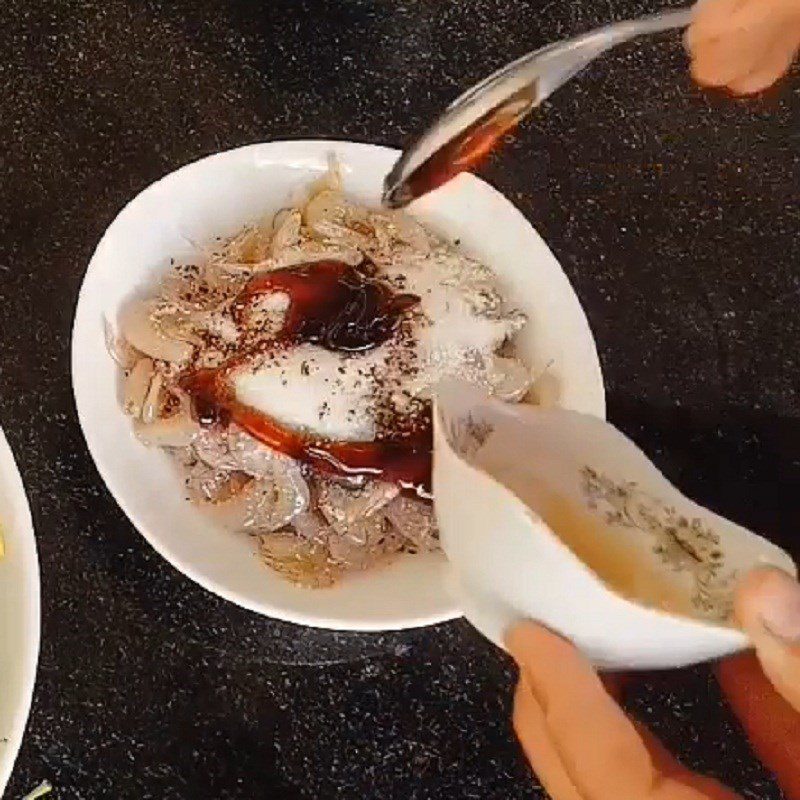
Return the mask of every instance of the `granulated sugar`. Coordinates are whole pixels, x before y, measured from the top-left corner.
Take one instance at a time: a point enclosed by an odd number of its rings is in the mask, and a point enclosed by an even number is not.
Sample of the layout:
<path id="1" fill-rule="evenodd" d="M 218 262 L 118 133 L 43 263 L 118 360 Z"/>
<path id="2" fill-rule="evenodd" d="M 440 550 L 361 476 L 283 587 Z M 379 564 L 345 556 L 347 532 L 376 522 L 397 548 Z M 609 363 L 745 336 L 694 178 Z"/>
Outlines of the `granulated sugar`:
<path id="1" fill-rule="evenodd" d="M 417 295 L 421 300 L 400 325 L 394 337 L 371 351 L 353 354 L 333 352 L 315 344 L 304 343 L 241 367 L 234 379 L 236 395 L 243 402 L 291 427 L 304 429 L 322 437 L 348 441 L 373 439 L 389 424 L 408 425 L 414 421 L 407 419 L 425 411 L 431 388 L 443 377 L 456 374 L 481 384 L 492 385 L 496 350 L 525 323 L 522 314 L 508 310 L 495 286 L 494 276 L 487 268 L 460 255 L 455 249 L 442 245 L 424 254 L 406 248 L 381 259 L 381 253 L 370 254 L 378 270 L 376 278 L 392 285 L 396 290 Z"/>

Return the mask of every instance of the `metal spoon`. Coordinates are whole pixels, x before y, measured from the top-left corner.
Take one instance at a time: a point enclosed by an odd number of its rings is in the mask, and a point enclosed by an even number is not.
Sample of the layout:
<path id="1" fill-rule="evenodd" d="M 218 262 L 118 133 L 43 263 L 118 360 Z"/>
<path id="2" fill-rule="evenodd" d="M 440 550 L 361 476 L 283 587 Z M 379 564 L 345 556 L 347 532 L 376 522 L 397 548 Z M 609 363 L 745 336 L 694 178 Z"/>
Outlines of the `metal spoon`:
<path id="1" fill-rule="evenodd" d="M 615 46 L 639 36 L 687 26 L 693 9 L 682 8 L 657 14 L 603 26 L 580 36 L 551 44 L 524 56 L 499 70 L 457 98 L 400 158 L 384 181 L 383 204 L 391 208 L 400 208 L 446 182 L 459 173 L 472 167 L 493 148 L 498 139 L 560 87 L 580 72 L 593 60 Z"/>

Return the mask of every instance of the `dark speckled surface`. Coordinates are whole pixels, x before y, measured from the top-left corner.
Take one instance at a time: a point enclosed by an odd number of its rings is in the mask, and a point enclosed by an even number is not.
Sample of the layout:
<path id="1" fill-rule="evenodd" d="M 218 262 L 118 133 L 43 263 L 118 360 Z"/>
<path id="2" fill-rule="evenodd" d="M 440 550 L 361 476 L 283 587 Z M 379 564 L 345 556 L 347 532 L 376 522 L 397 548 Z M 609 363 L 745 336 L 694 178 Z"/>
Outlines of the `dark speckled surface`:
<path id="1" fill-rule="evenodd" d="M 0 6 L 0 386 L 0 416 L 24 472 L 36 522 L 43 573 L 43 645 L 32 719 L 7 796 L 14 799 L 45 777 L 54 782 L 59 800 L 86 798 L 542 798 L 515 746 L 507 721 L 513 673 L 506 660 L 461 622 L 406 634 L 351 636 L 305 630 L 255 617 L 204 592 L 167 566 L 139 537 L 102 487 L 79 434 L 69 386 L 68 347 L 72 312 L 85 265 L 104 228 L 131 195 L 176 166 L 219 149 L 276 137 L 331 136 L 397 144 L 471 81 L 515 55 L 606 20 L 655 9 L 655 2 L 511 0 L 275 0 L 261 3 L 205 0 L 7 0 Z M 691 86 L 677 36 L 621 49 L 564 90 L 485 173 L 524 210 L 561 259 L 590 316 L 606 371 L 611 418 L 636 439 L 681 486 L 699 500 L 800 552 L 800 205 L 800 82 L 796 77 L 762 100 L 742 102 L 707 96 Z M 689 765 L 721 777 L 748 798 L 777 800 L 781 794 L 751 756 L 705 668 L 639 687 L 631 705 Z"/>

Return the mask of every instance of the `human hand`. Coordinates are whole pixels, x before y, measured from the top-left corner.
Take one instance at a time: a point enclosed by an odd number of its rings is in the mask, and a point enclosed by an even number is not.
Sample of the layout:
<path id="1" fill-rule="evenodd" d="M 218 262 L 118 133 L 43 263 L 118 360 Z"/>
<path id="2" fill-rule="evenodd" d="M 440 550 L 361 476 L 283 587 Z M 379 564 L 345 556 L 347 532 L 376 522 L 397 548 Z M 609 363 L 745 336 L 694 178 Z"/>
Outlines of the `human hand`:
<path id="1" fill-rule="evenodd" d="M 692 60 L 692 76 L 702 85 L 728 89 L 737 94 L 752 94 L 766 89 L 788 71 L 800 47 L 800 0 L 700 0 L 696 7 L 693 20 L 687 30 L 685 42 Z"/>
<path id="2" fill-rule="evenodd" d="M 777 570 L 759 570 L 748 575 L 736 593 L 736 615 L 757 649 L 716 664 L 716 674 L 724 694 L 743 727 L 756 753 L 764 764 L 775 774 L 788 800 L 800 800 L 800 686 L 800 586 L 786 574 Z"/>
<path id="3" fill-rule="evenodd" d="M 644 727 L 628 719 L 589 664 L 572 645 L 539 625 L 524 623 L 511 630 L 506 642 L 521 671 L 514 704 L 514 727 L 530 763 L 553 800 L 734 800 L 736 795 L 713 780 L 692 773 L 682 767 Z M 732 700 L 735 712 L 744 712 L 743 723 L 755 745 L 759 740 L 773 747 L 757 748 L 767 764 L 775 771 L 790 800 L 798 800 L 796 766 L 800 761 L 800 712 L 800 668 L 800 616 L 800 585 L 778 570 L 759 570 L 749 575 L 737 591 L 736 610 L 738 620 L 751 637 L 764 670 L 756 692 L 763 702 L 748 711 L 750 681 L 741 669 L 736 666 L 726 680 L 721 672 L 722 685 L 733 690 Z M 767 729 L 778 732 L 777 754 L 774 734 L 770 736 Z M 782 695 L 770 688 L 764 672 Z"/>

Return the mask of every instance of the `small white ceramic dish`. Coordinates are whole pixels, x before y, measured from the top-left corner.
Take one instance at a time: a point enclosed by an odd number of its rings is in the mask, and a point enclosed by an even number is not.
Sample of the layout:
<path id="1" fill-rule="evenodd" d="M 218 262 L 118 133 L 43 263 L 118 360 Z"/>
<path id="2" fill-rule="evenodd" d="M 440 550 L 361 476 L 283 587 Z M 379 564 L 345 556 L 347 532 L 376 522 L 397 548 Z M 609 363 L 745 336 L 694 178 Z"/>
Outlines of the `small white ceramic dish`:
<path id="1" fill-rule="evenodd" d="M 732 653 L 749 645 L 746 636 L 732 624 L 733 594 L 737 580 L 753 567 L 771 565 L 796 573 L 790 556 L 766 540 L 692 502 L 671 485 L 634 444 L 603 419 L 558 408 L 542 408 L 499 403 L 460 381 L 440 386 L 435 417 L 433 486 L 442 544 L 453 568 L 454 589 L 468 620 L 499 646 L 512 623 L 527 618 L 538 620 L 573 641 L 597 666 L 622 669 L 675 668 Z"/>
<path id="2" fill-rule="evenodd" d="M 149 287 L 171 258 L 181 259 L 197 253 L 197 245 L 228 235 L 286 205 L 287 200 L 328 169 L 329 156 L 334 153 L 341 166 L 346 193 L 363 204 L 379 205 L 383 179 L 397 158 L 396 150 L 365 144 L 323 141 L 296 141 L 259 144 L 211 156 L 176 171 L 144 190 L 125 207 L 105 233 L 88 267 L 77 306 L 72 343 L 72 377 L 80 423 L 99 472 L 122 509 L 151 545 L 178 569 L 216 594 L 262 614 L 298 623 L 338 629 L 381 630 L 420 626 L 454 618 L 462 612 L 445 587 L 446 562 L 442 555 L 407 556 L 385 568 L 351 576 L 332 589 L 308 590 L 293 586 L 269 570 L 257 559 L 252 539 L 216 528 L 202 512 L 185 500 L 181 479 L 166 455 L 137 442 L 118 401 L 118 370 L 105 348 L 104 319 L 115 324 L 121 304 L 139 290 Z M 410 209 L 429 228 L 460 243 L 463 250 L 484 262 L 498 274 L 509 298 L 529 315 L 530 322 L 517 341 L 520 352 L 536 374 L 547 373 L 539 385 L 542 400 L 602 416 L 605 410 L 602 379 L 593 337 L 576 296 L 551 252 L 518 210 L 491 186 L 466 174 Z"/>
<path id="3" fill-rule="evenodd" d="M 40 601 L 39 568 L 30 510 L 21 478 L 4 434 L 0 429 L 0 524 L 5 545 L 5 554 L 0 560 L 0 797 L 4 791 L 21 743 L 31 703 L 40 643 Z"/>

